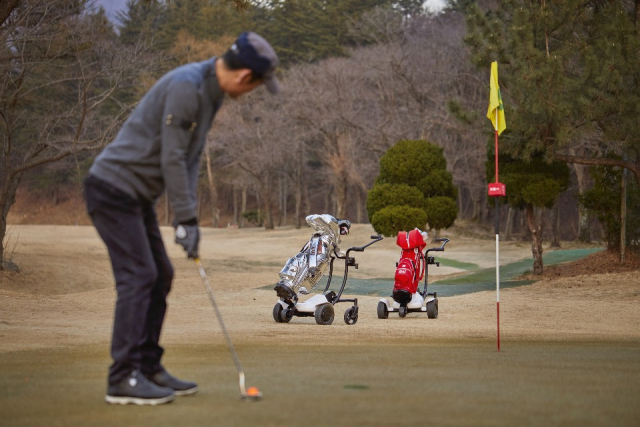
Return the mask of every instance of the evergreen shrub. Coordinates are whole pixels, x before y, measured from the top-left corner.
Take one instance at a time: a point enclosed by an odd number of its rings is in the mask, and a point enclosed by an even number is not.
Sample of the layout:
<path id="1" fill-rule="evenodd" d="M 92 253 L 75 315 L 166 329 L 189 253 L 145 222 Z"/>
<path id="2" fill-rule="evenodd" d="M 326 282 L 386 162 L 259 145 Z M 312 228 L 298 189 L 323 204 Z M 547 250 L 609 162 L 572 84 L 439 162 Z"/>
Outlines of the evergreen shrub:
<path id="1" fill-rule="evenodd" d="M 371 222 L 375 230 L 379 233 L 387 237 L 392 237 L 397 235 L 398 231 L 405 230 L 410 230 L 417 228 L 424 230 L 427 222 L 427 215 L 424 209 L 412 207 L 406 205 L 400 206 L 395 205 L 385 207 L 374 214 Z"/>

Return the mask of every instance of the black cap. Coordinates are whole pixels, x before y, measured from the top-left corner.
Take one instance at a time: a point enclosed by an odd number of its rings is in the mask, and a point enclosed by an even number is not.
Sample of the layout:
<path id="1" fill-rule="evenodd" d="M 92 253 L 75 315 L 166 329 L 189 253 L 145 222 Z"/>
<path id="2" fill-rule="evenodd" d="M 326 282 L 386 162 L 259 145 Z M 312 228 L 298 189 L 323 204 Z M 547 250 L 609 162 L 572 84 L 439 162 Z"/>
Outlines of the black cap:
<path id="1" fill-rule="evenodd" d="M 230 49 L 236 56 L 238 62 L 247 68 L 252 70 L 255 75 L 263 79 L 268 91 L 275 94 L 279 91 L 279 84 L 275 76 L 275 70 L 279 62 L 279 60 L 272 46 L 263 38 L 257 34 L 252 32 L 242 32 Z"/>

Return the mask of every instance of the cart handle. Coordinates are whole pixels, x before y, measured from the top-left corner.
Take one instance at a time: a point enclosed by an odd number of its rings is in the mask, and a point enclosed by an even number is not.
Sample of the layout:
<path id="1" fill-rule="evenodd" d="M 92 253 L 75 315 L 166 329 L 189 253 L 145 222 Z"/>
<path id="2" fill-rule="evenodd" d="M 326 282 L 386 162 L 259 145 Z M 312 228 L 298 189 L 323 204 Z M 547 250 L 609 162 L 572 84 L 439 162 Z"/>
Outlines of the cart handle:
<path id="1" fill-rule="evenodd" d="M 439 238 L 435 239 L 435 242 L 443 242 L 441 246 L 436 248 L 431 248 L 426 251 L 425 254 L 431 251 L 444 251 L 444 248 L 446 244 L 451 240 L 445 237 L 441 237 L 443 238 Z"/>
<path id="2" fill-rule="evenodd" d="M 369 237 L 374 240 L 373 241 L 363 246 L 359 247 L 355 247 L 349 248 L 347 252 L 347 256 L 348 256 L 348 252 L 353 251 L 362 252 L 369 246 L 383 239 L 383 236 L 379 235 L 373 235 Z"/>

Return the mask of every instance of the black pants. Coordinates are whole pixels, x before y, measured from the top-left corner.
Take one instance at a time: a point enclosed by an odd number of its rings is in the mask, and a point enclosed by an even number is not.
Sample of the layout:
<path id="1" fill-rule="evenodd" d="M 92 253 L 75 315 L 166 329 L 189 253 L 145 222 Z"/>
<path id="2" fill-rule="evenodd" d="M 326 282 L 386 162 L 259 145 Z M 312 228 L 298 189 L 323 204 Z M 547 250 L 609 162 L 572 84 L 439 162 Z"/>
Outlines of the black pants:
<path id="1" fill-rule="evenodd" d="M 84 180 L 87 209 L 98 232 L 108 249 L 114 275 L 117 293 L 111 348 L 112 364 L 109 370 L 109 384 L 117 384 L 134 369 L 138 369 L 144 374 L 153 374 L 161 368 L 160 361 L 164 349 L 158 344 L 167 306 L 166 298 L 170 290 L 173 277 L 173 268 L 167 255 L 160 232 L 153 203 L 138 201 L 109 184 L 90 175 Z"/>

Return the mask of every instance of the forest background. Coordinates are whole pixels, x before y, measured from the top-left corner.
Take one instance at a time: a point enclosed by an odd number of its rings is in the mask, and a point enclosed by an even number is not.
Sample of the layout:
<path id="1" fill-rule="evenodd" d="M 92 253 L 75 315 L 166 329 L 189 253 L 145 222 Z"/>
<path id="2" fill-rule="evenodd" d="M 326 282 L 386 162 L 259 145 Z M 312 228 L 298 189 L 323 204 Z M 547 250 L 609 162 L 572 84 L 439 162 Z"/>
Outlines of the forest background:
<path id="1" fill-rule="evenodd" d="M 216 227 L 258 225 L 268 229 L 289 224 L 300 227 L 308 213 L 327 213 L 359 223 L 367 222 L 366 197 L 379 173 L 379 159 L 399 140 L 425 140 L 442 148 L 457 192 L 458 218 L 492 224 L 494 202 L 487 197 L 487 182 L 492 182 L 493 130 L 485 115 L 488 102 L 489 62 L 498 60 L 508 128 L 501 136 L 501 163 L 518 171 L 538 162 L 547 173 L 558 162 L 568 165 L 566 185 L 555 186 L 549 176 L 529 174 L 526 183 L 538 186 L 517 191 L 534 195 L 525 203 L 520 200 L 500 205 L 504 236 L 530 239 L 532 232 L 554 241 L 603 239 L 614 248 L 621 241 L 602 231 L 608 227 L 580 202 L 601 181 L 600 191 L 614 198 L 604 207 L 619 225 L 626 190 L 636 207 L 640 174 L 638 23 L 640 1 L 570 1 L 557 3 L 512 1 L 448 1 L 442 12 L 430 13 L 421 0 L 262 0 L 176 0 L 172 1 L 130 0 L 114 24 L 94 1 L 79 0 L 7 0 L 0 7 L 2 24 L 0 116 L 3 150 L 0 193 L 2 257 L 5 261 L 12 245 L 7 230 L 11 208 L 22 195 L 32 203 L 56 205 L 81 196 L 81 183 L 98 151 L 111 140 L 137 101 L 163 73 L 181 64 L 223 54 L 240 32 L 250 29 L 270 40 L 282 60 L 279 75 L 283 92 L 274 98 L 261 89 L 237 101 L 226 101 L 208 137 L 199 186 L 199 223 Z M 171 215 L 165 199 L 158 203 L 159 218 L 168 225 Z M 595 172 L 594 165 L 616 173 Z M 554 193 L 550 201 L 536 195 Z M 625 244 L 638 244 L 637 234 Z"/>

